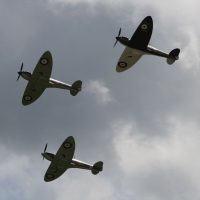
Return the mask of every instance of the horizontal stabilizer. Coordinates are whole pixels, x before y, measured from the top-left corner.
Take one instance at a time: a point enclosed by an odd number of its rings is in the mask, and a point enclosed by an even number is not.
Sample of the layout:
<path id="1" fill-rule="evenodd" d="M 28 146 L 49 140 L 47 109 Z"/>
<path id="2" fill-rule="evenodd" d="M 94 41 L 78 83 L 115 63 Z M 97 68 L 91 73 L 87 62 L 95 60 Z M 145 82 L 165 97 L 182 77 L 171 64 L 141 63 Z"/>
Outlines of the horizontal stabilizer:
<path id="1" fill-rule="evenodd" d="M 95 175 L 99 173 L 99 171 L 102 171 L 103 169 L 103 162 L 101 161 L 98 162 L 93 165 L 93 166 L 91 171 L 93 172 L 91 173 Z"/>
<path id="2" fill-rule="evenodd" d="M 70 93 L 72 96 L 76 96 L 79 91 L 81 91 L 82 87 L 82 81 L 78 80 L 72 84 L 72 90 L 71 88 Z"/>
<path id="3" fill-rule="evenodd" d="M 174 63 L 176 59 L 177 61 L 179 58 L 180 49 L 177 48 L 173 50 L 169 53 L 169 55 L 175 58 L 167 58 L 167 63 L 170 65 Z"/>
<path id="4" fill-rule="evenodd" d="M 173 50 L 168 54 L 175 57 L 179 57 L 178 56 L 180 52 L 180 49 L 177 48 Z"/>

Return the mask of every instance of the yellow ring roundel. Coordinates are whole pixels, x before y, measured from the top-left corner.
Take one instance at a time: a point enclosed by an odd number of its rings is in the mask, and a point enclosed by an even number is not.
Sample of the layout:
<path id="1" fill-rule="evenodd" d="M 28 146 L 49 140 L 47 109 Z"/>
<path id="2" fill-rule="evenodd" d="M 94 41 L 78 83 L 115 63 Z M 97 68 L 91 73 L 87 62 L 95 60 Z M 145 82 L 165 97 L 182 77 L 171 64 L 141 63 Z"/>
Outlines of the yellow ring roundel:
<path id="1" fill-rule="evenodd" d="M 44 58 L 41 58 L 40 60 L 40 64 L 45 65 L 47 65 L 49 63 L 48 59 Z"/>

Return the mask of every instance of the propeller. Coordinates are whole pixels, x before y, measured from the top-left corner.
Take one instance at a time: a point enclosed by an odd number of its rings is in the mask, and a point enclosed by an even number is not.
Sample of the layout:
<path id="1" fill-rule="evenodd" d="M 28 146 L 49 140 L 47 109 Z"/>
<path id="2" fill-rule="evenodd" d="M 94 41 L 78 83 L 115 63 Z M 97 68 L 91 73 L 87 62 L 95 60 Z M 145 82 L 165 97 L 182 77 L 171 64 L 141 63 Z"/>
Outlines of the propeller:
<path id="1" fill-rule="evenodd" d="M 48 143 L 47 143 L 44 149 L 44 154 L 46 151 L 47 147 Z M 43 155 L 43 159 L 44 161 L 44 157 Z"/>
<path id="2" fill-rule="evenodd" d="M 118 36 L 116 37 L 116 41 L 113 47 L 115 47 L 115 45 L 116 45 L 118 41 L 117 38 L 120 36 L 121 32 L 121 27 L 119 30 Z"/>
<path id="3" fill-rule="evenodd" d="M 22 75 L 20 74 L 22 71 L 23 67 L 23 63 L 22 63 L 20 71 L 18 72 L 19 76 L 18 75 L 17 82 L 20 77 Z"/>

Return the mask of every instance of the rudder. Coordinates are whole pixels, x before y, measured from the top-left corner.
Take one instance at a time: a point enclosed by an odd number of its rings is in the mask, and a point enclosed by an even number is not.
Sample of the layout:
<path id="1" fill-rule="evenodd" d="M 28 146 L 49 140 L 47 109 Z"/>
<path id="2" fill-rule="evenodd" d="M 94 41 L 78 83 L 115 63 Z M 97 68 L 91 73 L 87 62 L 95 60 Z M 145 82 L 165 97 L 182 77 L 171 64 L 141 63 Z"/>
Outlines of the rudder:
<path id="1" fill-rule="evenodd" d="M 167 63 L 170 65 L 174 63 L 176 59 L 177 61 L 179 58 L 180 49 L 177 48 L 173 50 L 168 54 L 171 56 L 176 57 L 174 59 L 172 58 L 167 58 Z"/>
<path id="2" fill-rule="evenodd" d="M 92 173 L 92 174 L 96 175 L 97 174 L 101 171 L 103 170 L 103 162 L 102 161 L 98 161 L 100 162 L 96 162 L 93 166 L 91 171 Z"/>
<path id="3" fill-rule="evenodd" d="M 82 87 L 82 81 L 80 80 L 75 81 L 72 85 L 72 90 L 70 90 L 70 94 L 73 96 L 76 96 L 79 91 L 81 91 Z"/>

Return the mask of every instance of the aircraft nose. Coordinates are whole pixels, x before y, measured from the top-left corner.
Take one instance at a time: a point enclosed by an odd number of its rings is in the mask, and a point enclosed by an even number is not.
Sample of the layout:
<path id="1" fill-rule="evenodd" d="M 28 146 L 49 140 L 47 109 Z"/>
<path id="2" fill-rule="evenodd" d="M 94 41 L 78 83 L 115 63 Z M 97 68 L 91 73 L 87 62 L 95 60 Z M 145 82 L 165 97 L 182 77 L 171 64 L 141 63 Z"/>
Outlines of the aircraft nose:
<path id="1" fill-rule="evenodd" d="M 119 40 L 119 37 L 116 37 L 116 40 Z"/>
<path id="2" fill-rule="evenodd" d="M 43 156 L 46 154 L 42 153 L 40 154 Z"/>
<path id="3" fill-rule="evenodd" d="M 20 75 L 23 73 L 20 71 L 17 73 Z"/>

